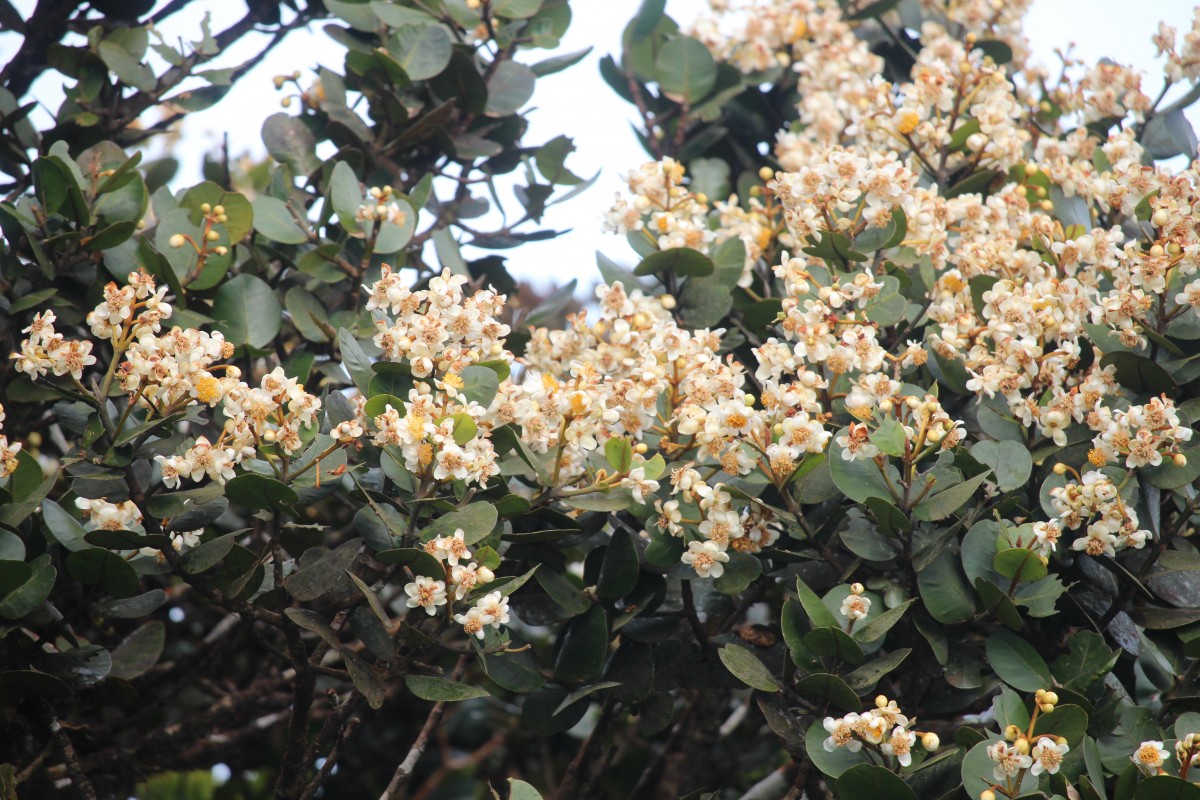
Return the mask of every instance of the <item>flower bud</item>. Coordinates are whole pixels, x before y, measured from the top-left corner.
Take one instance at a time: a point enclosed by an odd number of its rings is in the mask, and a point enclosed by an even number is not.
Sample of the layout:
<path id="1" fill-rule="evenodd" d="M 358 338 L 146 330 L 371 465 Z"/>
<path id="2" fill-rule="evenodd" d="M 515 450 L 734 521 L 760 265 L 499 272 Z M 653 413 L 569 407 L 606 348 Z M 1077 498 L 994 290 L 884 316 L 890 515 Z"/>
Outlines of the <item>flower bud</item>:
<path id="1" fill-rule="evenodd" d="M 201 203 L 200 209 L 204 214 L 208 214 L 212 212 L 212 208 L 211 204 L 207 203 Z"/>
<path id="2" fill-rule="evenodd" d="M 1045 703 L 1040 706 L 1041 713 L 1048 713 L 1054 710 L 1055 707 L 1054 704 L 1049 703 Z"/>
<path id="3" fill-rule="evenodd" d="M 979 795 L 979 800 L 996 800 L 996 796 L 994 792 L 990 790 L 985 790 Z"/>
<path id="4" fill-rule="evenodd" d="M 479 582 L 484 583 L 488 583 L 494 580 L 495 578 L 494 572 L 489 568 L 484 566 L 478 568 L 476 575 Z"/>
<path id="5" fill-rule="evenodd" d="M 1057 705 L 1059 701 L 1059 697 L 1056 693 L 1052 691 L 1047 691 L 1044 695 L 1043 699 L 1046 704 Z"/>
<path id="6" fill-rule="evenodd" d="M 1160 244 L 1155 244 L 1149 249 L 1149 254 L 1154 257 L 1162 257 L 1165 253 L 1164 249 Z"/>
<path id="7" fill-rule="evenodd" d="M 1172 456 L 1172 460 L 1175 465 L 1179 467 L 1183 467 L 1187 465 L 1188 462 L 1186 456 L 1182 453 L 1177 453 Z"/>
<path id="8" fill-rule="evenodd" d="M 669 294 L 665 294 L 660 297 L 660 302 L 664 309 L 669 310 L 676 308 L 677 304 L 675 297 Z"/>
<path id="9" fill-rule="evenodd" d="M 1014 743 L 1013 748 L 1022 755 L 1027 755 L 1030 748 L 1029 741 L 1024 738 L 1019 738 Z"/>
<path id="10" fill-rule="evenodd" d="M 1161 227 L 1165 225 L 1169 222 L 1170 216 L 1166 209 L 1159 208 L 1154 212 L 1151 219 L 1154 225 Z"/>
<path id="11" fill-rule="evenodd" d="M 767 166 L 762 166 L 758 172 L 758 177 L 765 182 L 774 178 L 774 170 Z"/>
<path id="12" fill-rule="evenodd" d="M 1016 740 L 1020 735 L 1020 730 L 1016 725 L 1010 724 L 1005 729 L 1004 734 L 1004 738 L 1009 741 Z"/>
<path id="13" fill-rule="evenodd" d="M 170 247 L 175 248 L 181 247 L 185 244 L 186 240 L 182 234 L 175 234 L 170 237 L 169 242 Z"/>
<path id="14" fill-rule="evenodd" d="M 281 90 L 287 79 L 286 76 L 280 75 L 275 75 L 272 80 L 276 90 Z"/>
<path id="15" fill-rule="evenodd" d="M 209 241 L 215 241 L 219 240 L 220 236 L 219 232 L 211 229 L 206 233 L 205 238 Z"/>
<path id="16" fill-rule="evenodd" d="M 881 694 L 875 698 L 875 703 L 876 707 L 881 709 L 887 707 L 889 701 L 887 697 Z"/>
<path id="17" fill-rule="evenodd" d="M 223 206 L 219 204 L 214 206 L 212 210 L 212 214 L 219 216 L 225 214 L 225 210 Z"/>
<path id="18" fill-rule="evenodd" d="M 936 733 L 928 732 L 922 736 L 921 741 L 923 747 L 929 751 L 936 751 L 940 746 L 940 739 Z"/>
<path id="19" fill-rule="evenodd" d="M 1064 475 L 1067 471 L 1067 465 L 1061 462 L 1055 464 L 1053 468 L 1054 474 L 1059 475 Z"/>
<path id="20" fill-rule="evenodd" d="M 860 583 L 853 583 L 850 588 L 851 593 L 855 595 L 861 595 L 865 593 L 865 587 Z"/>
<path id="21" fill-rule="evenodd" d="M 228 252 L 228 247 L 221 245 L 213 249 L 214 253 L 219 256 L 225 256 Z"/>
<path id="22" fill-rule="evenodd" d="M 281 107 L 285 108 L 289 108 L 292 103 L 292 97 L 284 97 L 281 101 Z"/>

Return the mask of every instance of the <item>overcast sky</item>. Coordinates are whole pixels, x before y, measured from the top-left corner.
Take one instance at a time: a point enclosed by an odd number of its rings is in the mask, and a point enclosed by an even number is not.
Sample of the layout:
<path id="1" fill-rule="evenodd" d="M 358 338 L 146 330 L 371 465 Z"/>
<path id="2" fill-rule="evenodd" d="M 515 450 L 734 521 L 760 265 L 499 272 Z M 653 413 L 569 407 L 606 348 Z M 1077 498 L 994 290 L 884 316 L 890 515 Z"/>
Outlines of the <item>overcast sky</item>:
<path id="1" fill-rule="evenodd" d="M 600 180 L 584 194 L 550 211 L 545 221 L 548 227 L 573 230 L 560 238 L 503 252 L 514 275 L 539 283 L 556 284 L 577 276 L 584 285 L 597 278 L 594 251 L 601 249 L 621 262 L 631 260 L 630 250 L 620 238 L 600 233 L 600 214 L 621 185 L 620 175 L 647 159 L 629 128 L 636 112 L 614 94 L 598 75 L 597 58 L 617 49 L 621 31 L 641 0 L 573 0 L 574 18 L 560 52 L 572 52 L 592 45 L 593 55 L 572 69 L 538 81 L 526 141 L 537 144 L 564 133 L 574 138 L 578 149 L 567 163 L 577 174 L 589 176 L 600 170 Z M 1075 41 L 1077 56 L 1091 62 L 1107 55 L 1152 73 L 1143 86 L 1153 95 L 1161 84 L 1151 39 L 1160 19 L 1185 32 L 1190 28 L 1193 4 L 1188 0 L 1036 0 L 1025 24 L 1037 60 L 1053 64 L 1053 51 Z M 272 75 L 324 65 L 341 72 L 344 49 L 322 33 L 323 23 L 292 34 L 214 108 L 188 117 L 176 154 L 184 164 L 177 180 L 181 186 L 198 181 L 203 154 L 219 145 L 223 133 L 228 132 L 232 155 L 263 156 L 259 132 L 264 118 L 279 109 L 279 96 L 271 83 Z M 163 32 L 193 39 L 204 7 L 212 11 L 214 32 L 244 14 L 244 4 L 231 0 L 193 3 L 195 10 L 170 18 Z M 668 0 L 667 12 L 684 25 L 708 5 L 704 0 Z M 61 100 L 61 91 L 51 79 L 35 85 L 35 96 L 53 112 Z M 231 66 L 243 62 L 254 49 L 253 45 L 222 55 L 215 66 Z M 0 33 L 0 62 L 7 61 L 19 42 L 15 34 Z M 14 0 L 18 10 L 29 13 L 36 0 Z M 536 61 L 548 54 L 536 50 L 523 60 Z M 49 114 L 38 117 L 40 126 L 48 122 Z"/>

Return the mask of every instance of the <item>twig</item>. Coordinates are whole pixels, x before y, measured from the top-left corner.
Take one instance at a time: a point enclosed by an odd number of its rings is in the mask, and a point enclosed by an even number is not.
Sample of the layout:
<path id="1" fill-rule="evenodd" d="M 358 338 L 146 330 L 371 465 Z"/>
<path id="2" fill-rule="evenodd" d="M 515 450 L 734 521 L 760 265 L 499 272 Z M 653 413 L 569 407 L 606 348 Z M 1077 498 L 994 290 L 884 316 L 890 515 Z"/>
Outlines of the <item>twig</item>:
<path id="1" fill-rule="evenodd" d="M 422 728 L 408 753 L 398 766 L 387 787 L 378 800 L 393 800 L 409 781 L 420 757 L 423 753 L 433 732 L 444 713 L 445 701 L 439 701 L 432 708 Z M 450 679 L 455 681 L 460 678 L 465 670 L 467 655 L 462 655 L 458 660 Z"/>
<path id="2" fill-rule="evenodd" d="M 78 795 L 85 800 L 97 800 L 97 795 L 94 787 L 82 768 L 76 751 L 66 732 L 51 708 L 47 702 L 45 708 L 49 727 L 53 737 L 65 760 L 69 775 Z"/>

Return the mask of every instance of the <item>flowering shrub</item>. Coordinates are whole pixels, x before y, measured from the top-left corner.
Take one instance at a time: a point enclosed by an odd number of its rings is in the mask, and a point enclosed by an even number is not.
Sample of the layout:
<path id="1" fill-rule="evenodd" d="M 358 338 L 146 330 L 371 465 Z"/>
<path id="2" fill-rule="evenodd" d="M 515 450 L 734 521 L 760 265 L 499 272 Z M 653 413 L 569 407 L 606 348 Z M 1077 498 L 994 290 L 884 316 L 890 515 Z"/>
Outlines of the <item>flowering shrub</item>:
<path id="1" fill-rule="evenodd" d="M 555 0 L 325 3 L 298 11 L 250 11 L 249 23 L 294 27 L 329 13 L 347 72 L 277 78 L 285 109 L 263 124 L 269 160 L 178 191 L 123 149 L 153 131 L 130 123 L 245 30 L 157 50 L 173 66 L 160 76 L 141 62 L 155 27 L 106 17 L 56 68 L 77 79 L 51 130 L 38 133 L 21 115 L 31 62 L 20 54 L 6 69 L 4 166 L 16 183 L 2 204 L 5 410 L 0 413 L 0 786 L 7 796 L 195 796 L 604 798 L 1071 798 L 1141 800 L 1200 797 L 1200 555 L 1195 548 L 1200 318 L 1200 166 L 1184 110 L 1200 93 L 1200 31 L 1158 30 L 1164 89 L 1152 98 L 1141 75 L 1116 63 L 1035 65 L 1020 28 L 1025 3 L 713 1 L 713 13 L 683 29 L 646 1 L 601 72 L 638 109 L 651 162 L 634 167 L 601 222 L 637 254 L 632 270 L 600 255 L 602 281 L 585 307 L 565 314 L 573 283 L 530 313 L 499 256 L 467 260 L 461 245 L 500 250 L 555 234 L 524 228 L 586 184 L 565 166 L 570 140 L 525 145 L 522 112 L 537 78 L 570 66 L 584 54 L 520 61 L 559 39 L 571 12 Z M 520 169 L 520 217 L 489 233 L 473 222 L 500 195 L 493 179 Z M 224 83 L 169 97 L 179 115 L 220 97 Z"/>

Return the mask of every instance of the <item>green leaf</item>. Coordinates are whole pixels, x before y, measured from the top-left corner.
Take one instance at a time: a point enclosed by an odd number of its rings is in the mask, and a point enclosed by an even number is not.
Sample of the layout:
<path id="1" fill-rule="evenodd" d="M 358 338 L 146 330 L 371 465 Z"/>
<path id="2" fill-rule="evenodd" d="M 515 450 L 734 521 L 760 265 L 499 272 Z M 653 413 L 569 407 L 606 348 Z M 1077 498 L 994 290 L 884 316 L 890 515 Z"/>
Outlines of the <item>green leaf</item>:
<path id="1" fill-rule="evenodd" d="M 275 293 L 263 280 L 253 275 L 241 274 L 224 283 L 218 290 L 214 298 L 212 315 L 215 321 L 215 329 L 236 345 L 249 344 L 259 348 L 267 347 L 279 332 L 282 316 L 282 309 Z"/>
<path id="2" fill-rule="evenodd" d="M 1068 638 L 1067 643 L 1070 652 L 1055 660 L 1052 667 L 1053 674 L 1064 687 L 1076 691 L 1084 691 L 1111 670 L 1116 664 L 1120 653 L 1108 646 L 1103 636 L 1094 632 L 1084 630 L 1075 633 Z"/>
<path id="3" fill-rule="evenodd" d="M 542 795 L 531 785 L 523 781 L 512 778 L 509 778 L 510 791 L 508 800 L 543 800 Z"/>
<path id="4" fill-rule="evenodd" d="M 906 434 L 903 426 L 895 417 L 888 416 L 883 419 L 876 430 L 870 434 L 869 440 L 885 455 L 897 457 L 903 456 L 906 439 Z"/>
<path id="5" fill-rule="evenodd" d="M 718 654 L 721 661 L 732 675 L 752 688 L 767 692 L 776 692 L 780 691 L 779 685 L 774 677 L 764 664 L 749 649 L 731 643 L 719 649 Z"/>
<path id="6" fill-rule="evenodd" d="M 914 517 L 925 521 L 936 521 L 949 516 L 957 511 L 974 496 L 979 487 L 991 474 L 990 470 L 933 495 L 917 505 L 913 510 Z"/>
<path id="7" fill-rule="evenodd" d="M 112 651 L 112 667 L 110 675 L 127 680 L 132 680 L 146 673 L 158 662 L 165 644 L 165 626 L 161 621 L 153 620 L 137 629 Z"/>
<path id="8" fill-rule="evenodd" d="M 95 586 L 115 597 L 128 597 L 136 593 L 139 582 L 137 574 L 132 567 L 124 558 L 110 551 L 97 548 L 76 551 L 67 558 L 66 565 L 67 572 L 76 580 L 87 585 Z"/>
<path id="9" fill-rule="evenodd" d="M 543 77 L 557 73 L 577 64 L 589 55 L 593 49 L 592 45 L 580 50 L 548 58 L 531 65 L 534 76 Z M 542 169 L 539 164 L 539 172 Z"/>
<path id="10" fill-rule="evenodd" d="M 463 529 L 466 543 L 471 545 L 487 537 L 492 531 L 498 519 L 498 515 L 494 505 L 488 502 L 478 501 L 444 515 L 422 530 L 421 535 L 422 541 L 428 541 L 438 536 L 452 537 L 457 529 Z"/>
<path id="11" fill-rule="evenodd" d="M 584 613 L 592 606 L 592 602 L 564 575 L 553 570 L 547 569 L 538 571 L 535 576 L 538 583 L 546 592 L 555 603 L 572 616 L 577 616 Z"/>
<path id="12" fill-rule="evenodd" d="M 828 626 L 814 628 L 803 636 L 803 641 L 808 650 L 817 655 L 830 657 L 853 664 L 862 664 L 864 656 L 860 645 L 852 637 L 839 627 Z"/>
<path id="13" fill-rule="evenodd" d="M 308 234 L 298 225 L 285 202 L 269 195 L 261 195 L 253 200 L 252 205 L 253 209 L 254 229 L 260 234 L 268 239 L 281 244 L 297 245 L 307 243 Z"/>
<path id="14" fill-rule="evenodd" d="M 956 559 L 951 551 L 947 549 L 941 553 L 923 570 L 918 574 L 918 588 L 923 604 L 932 617 L 939 622 L 950 624 L 959 623 L 971 618 L 976 610 L 974 596 L 961 573 Z"/>
<path id="15" fill-rule="evenodd" d="M 847 712 L 856 712 L 862 709 L 862 703 L 845 681 L 836 675 L 825 673 L 808 674 L 796 683 L 796 692 L 822 707 L 831 705 Z"/>
<path id="16" fill-rule="evenodd" d="M 604 610 L 598 606 L 592 606 L 587 612 L 570 620 L 560 633 L 561 644 L 555 664 L 555 673 L 558 679 L 565 683 L 581 683 L 600 676 L 608 650 L 608 623 Z"/>
<path id="17" fill-rule="evenodd" d="M 85 540 L 86 531 L 78 521 L 54 501 L 46 499 L 42 504 L 43 521 L 53 537 L 68 550 L 75 551 L 87 549 L 88 544 Z"/>
<path id="18" fill-rule="evenodd" d="M 841 627 L 833 613 L 816 593 L 805 584 L 799 575 L 796 580 L 796 589 L 799 601 L 813 627 Z"/>
<path id="19" fill-rule="evenodd" d="M 427 80 L 442 73 L 450 63 L 453 50 L 452 42 L 445 28 L 439 25 L 405 25 L 398 28 L 393 35 L 389 44 L 389 50 L 409 78 L 414 81 Z"/>
<path id="20" fill-rule="evenodd" d="M 236 533 L 230 533 L 204 542 L 183 554 L 181 564 L 183 571 L 189 574 L 197 574 L 202 573 L 215 566 L 229 553 L 235 543 Z"/>
<path id="21" fill-rule="evenodd" d="M 1138 784 L 1134 796 L 1135 800 L 1200 800 L 1200 788 L 1190 782 L 1171 775 L 1157 775 L 1148 778 Z"/>
<path id="22" fill-rule="evenodd" d="M 645 39 L 655 32 L 664 16 L 666 0 L 643 0 L 630 25 L 630 40 L 635 43 Z"/>
<path id="23" fill-rule="evenodd" d="M 428 676 L 408 675 L 404 678 L 406 686 L 412 694 L 424 700 L 438 702 L 454 702 L 490 696 L 489 692 L 482 688 L 442 678 Z"/>
<path id="24" fill-rule="evenodd" d="M 1010 491 L 1022 488 L 1026 485 L 1032 471 L 1033 462 L 1028 450 L 1023 444 L 1013 441 L 980 441 L 970 448 L 970 452 L 973 458 L 991 468 L 1000 491 Z"/>
<path id="25" fill-rule="evenodd" d="M 853 636 L 857 641 L 869 643 L 882 639 L 891 628 L 898 623 L 910 606 L 917 601 L 914 597 L 897 606 L 888 610 L 869 620 L 863 625 L 854 629 Z"/>
<path id="26" fill-rule="evenodd" d="M 848 686 L 857 693 L 861 694 L 869 690 L 885 676 L 900 666 L 911 652 L 911 648 L 903 648 L 862 666 L 845 675 L 844 678 Z"/>
<path id="27" fill-rule="evenodd" d="M 629 471 L 632 465 L 633 450 L 629 439 L 624 437 L 612 437 L 605 444 L 604 453 L 609 464 L 615 471 L 623 473 Z"/>
<path id="28" fill-rule="evenodd" d="M 605 600 L 616 600 L 626 596 L 635 589 L 640 573 L 638 551 L 631 534 L 622 527 L 613 532 L 604 554 L 596 587 L 597 596 Z"/>
<path id="29" fill-rule="evenodd" d="M 225 496 L 230 503 L 247 508 L 253 508 L 285 510 L 299 501 L 296 492 L 286 484 L 268 477 L 252 473 L 248 473 L 229 480 L 225 485 Z"/>
<path id="30" fill-rule="evenodd" d="M 296 625 L 317 635 L 332 648 L 340 648 L 340 643 L 337 634 L 329 624 L 317 613 L 308 609 L 290 607 L 283 610 L 284 615 Z"/>
<path id="31" fill-rule="evenodd" d="M 290 595 L 300 601 L 314 600 L 333 589 L 362 549 L 362 538 L 354 538 L 343 543 L 333 550 L 323 554 L 291 575 L 284 581 L 284 585 Z"/>
<path id="32" fill-rule="evenodd" d="M 762 574 L 762 562 L 757 556 L 748 553 L 735 552 L 729 552 L 730 559 L 724 566 L 723 574 L 714 580 L 713 585 L 720 593 L 729 595 L 741 593 L 756 579 Z"/>
<path id="33" fill-rule="evenodd" d="M 1039 716 L 1034 726 L 1034 737 L 1041 735 L 1052 735 L 1064 738 L 1073 749 L 1079 747 L 1088 728 L 1088 715 L 1081 707 L 1071 704 L 1057 705 L 1052 711 Z"/>
<path id="34" fill-rule="evenodd" d="M 501 117 L 514 114 L 530 100 L 533 94 L 536 78 L 535 74 L 528 66 L 512 61 L 501 61 L 487 82 L 488 95 L 484 114 L 493 117 Z"/>
<path id="35" fill-rule="evenodd" d="M 283 113 L 275 113 L 266 118 L 262 128 L 262 139 L 269 153 L 277 162 L 289 165 L 299 177 L 311 175 L 321 164 L 315 153 L 315 139 L 310 131 L 299 119 Z"/>
<path id="36" fill-rule="evenodd" d="M 468 401 L 475 402 L 485 408 L 490 406 L 499 388 L 499 378 L 496 372 L 488 367 L 473 365 L 462 370 L 459 377 L 465 382 L 461 392 Z"/>
<path id="37" fill-rule="evenodd" d="M 834 485 L 847 497 L 856 503 L 863 504 L 870 498 L 878 498 L 892 503 L 894 499 L 881 473 L 873 460 L 867 459 L 846 460 L 841 453 L 841 448 L 834 443 L 830 448 L 828 460 L 829 469 Z M 848 429 L 841 429 L 834 438 L 846 435 Z"/>
<path id="38" fill-rule="evenodd" d="M 542 7 L 545 0 L 495 0 L 492 4 L 492 13 L 499 17 L 510 19 L 526 19 L 535 15 Z"/>
<path id="39" fill-rule="evenodd" d="M 714 264 L 709 257 L 691 248 L 682 247 L 668 249 L 655 252 L 643 259 L 634 271 L 634 275 L 641 276 L 670 272 L 678 276 L 705 276 L 714 273 Z"/>
<path id="40" fill-rule="evenodd" d="M 1018 582 L 1031 583 L 1046 577 L 1048 573 L 1047 567 L 1035 552 L 1026 548 L 1008 548 L 997 553 L 993 564 L 996 571 L 1002 575 Z"/>
<path id="41" fill-rule="evenodd" d="M 330 326 L 325 308 L 317 298 L 302 287 L 294 286 L 285 294 L 285 306 L 292 321 L 296 328 L 306 340 L 318 343 L 330 342 L 330 336 L 327 330 Z"/>
<path id="42" fill-rule="evenodd" d="M 689 37 L 679 37 L 667 42 L 660 50 L 654 65 L 654 75 L 663 93 L 675 102 L 693 104 L 707 96 L 715 84 L 717 76 L 716 63 L 707 47 L 698 41 Z"/>
<path id="43" fill-rule="evenodd" d="M 1021 691 L 1032 692 L 1038 689 L 1047 689 L 1054 685 L 1048 665 L 1032 645 L 1024 639 L 1007 630 L 993 632 L 988 638 L 986 644 L 986 652 L 987 660 L 998 677 L 1012 687 Z"/>
<path id="44" fill-rule="evenodd" d="M 13 620 L 22 618 L 37 609 L 46 599 L 53 588 L 57 574 L 48 554 L 44 554 L 32 561 L 32 574 L 23 584 L 0 597 L 0 617 Z"/>
<path id="45" fill-rule="evenodd" d="M 834 788 L 839 800 L 879 800 L 883 798 L 890 800 L 918 800 L 917 794 L 897 775 L 884 767 L 871 764 L 863 764 L 851 768 L 838 778 Z"/>
<path id="46" fill-rule="evenodd" d="M 1163 367 L 1146 357 L 1127 352 L 1109 352 L 1103 356 L 1100 362 L 1101 367 L 1115 366 L 1115 377 L 1118 383 L 1134 392 L 1149 394 L 1167 393 L 1172 396 L 1176 390 L 1176 383 Z"/>
<path id="47" fill-rule="evenodd" d="M 381 708 L 386 698 L 387 686 L 381 678 L 362 657 L 351 651 L 342 651 L 342 657 L 355 687 L 360 691 L 367 700 L 370 707 L 375 710 Z"/>
<path id="48" fill-rule="evenodd" d="M 372 558 L 382 564 L 393 565 L 408 565 L 416 575 L 422 575 L 442 581 L 445 577 L 445 567 L 436 557 L 420 548 L 393 548 L 376 553 Z"/>

